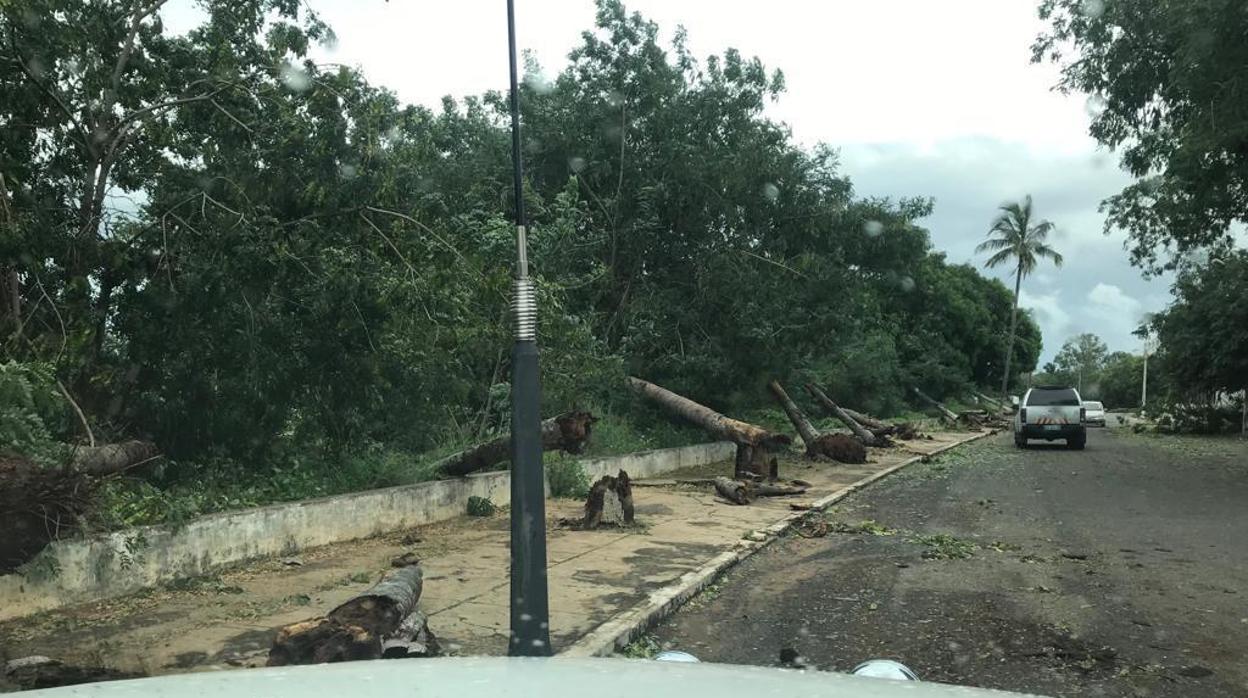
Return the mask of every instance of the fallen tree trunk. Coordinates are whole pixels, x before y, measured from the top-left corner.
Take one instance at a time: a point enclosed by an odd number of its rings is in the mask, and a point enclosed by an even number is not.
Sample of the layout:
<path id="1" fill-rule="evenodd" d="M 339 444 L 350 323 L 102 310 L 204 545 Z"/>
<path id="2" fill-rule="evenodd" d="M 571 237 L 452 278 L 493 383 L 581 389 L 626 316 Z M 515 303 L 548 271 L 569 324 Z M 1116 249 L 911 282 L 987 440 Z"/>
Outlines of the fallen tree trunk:
<path id="1" fill-rule="evenodd" d="M 778 486 L 765 483 L 748 483 L 747 489 L 747 493 L 751 499 L 758 497 L 787 496 L 804 494 L 808 489 L 804 487 L 794 487 Z"/>
<path id="2" fill-rule="evenodd" d="M 842 410 L 853 419 L 863 426 L 873 431 L 895 428 L 894 426 L 871 416 L 842 406 Z"/>
<path id="3" fill-rule="evenodd" d="M 71 465 L 73 469 L 84 474 L 100 477 L 118 473 L 159 456 L 159 449 L 151 442 L 132 440 L 119 443 L 94 446 L 81 446 L 76 448 L 72 456 Z"/>
<path id="4" fill-rule="evenodd" d="M 589 412 L 573 411 L 544 420 L 541 424 L 542 445 L 545 452 L 557 450 L 573 454 L 581 453 L 590 436 L 593 423 L 598 420 Z M 510 434 L 504 434 L 484 443 L 449 456 L 438 463 L 435 469 L 449 476 L 461 476 L 493 466 L 510 458 Z"/>
<path id="5" fill-rule="evenodd" d="M 419 563 L 392 571 L 373 587 L 340 605 L 324 616 L 294 623 L 279 629 L 269 653 L 268 667 L 382 658 L 384 641 L 397 634 L 404 621 L 414 610 L 423 589 L 423 572 Z"/>
<path id="6" fill-rule="evenodd" d="M 886 437 L 880 437 L 860 425 L 816 386 L 808 382 L 805 386 L 808 392 L 825 408 L 845 424 L 864 445 L 881 447 L 892 446 Z"/>
<path id="7" fill-rule="evenodd" d="M 732 503 L 740 505 L 744 505 L 749 503 L 748 489 L 746 483 L 734 480 L 722 476 L 715 478 L 714 485 L 716 492 Z"/>
<path id="8" fill-rule="evenodd" d="M 806 455 L 813 458 L 817 455 L 814 450 L 816 440 L 820 434 L 809 420 L 791 399 L 781 385 L 776 380 L 772 380 L 768 386 L 773 395 L 784 411 L 802 439 L 806 447 Z"/>
<path id="9" fill-rule="evenodd" d="M 924 393 L 916 387 L 911 389 L 917 396 L 930 405 L 936 408 L 941 415 L 943 419 L 955 425 L 958 420 L 958 416 L 950 410 L 942 403 L 932 398 Z"/>
<path id="10" fill-rule="evenodd" d="M 869 415 L 843 407 L 842 409 L 852 418 L 874 433 L 878 437 L 895 437 L 899 439 L 906 440 L 917 438 L 919 434 L 914 424 L 908 422 L 890 423 L 875 418 Z"/>
<path id="11" fill-rule="evenodd" d="M 792 441 L 787 435 L 774 433 L 761 427 L 727 417 L 691 400 L 649 382 L 633 377 L 628 377 L 627 382 L 630 388 L 646 399 L 662 407 L 672 414 L 701 427 L 717 438 L 732 441 L 738 445 L 735 473 L 739 478 L 749 472 L 760 473 L 765 468 L 773 478 L 777 476 L 775 460 L 770 458 L 770 451 L 788 445 Z"/>
<path id="12" fill-rule="evenodd" d="M 401 658 L 430 657 L 439 655 L 441 651 L 440 644 L 428 626 L 428 617 L 422 611 L 414 611 L 405 617 L 397 630 L 382 643 L 382 659 Z"/>
<path id="13" fill-rule="evenodd" d="M 617 476 L 605 475 L 591 486 L 584 508 L 584 516 L 580 528 L 590 530 L 595 529 L 604 524 L 619 526 L 634 524 L 634 507 L 630 479 L 626 471 L 620 470 Z"/>

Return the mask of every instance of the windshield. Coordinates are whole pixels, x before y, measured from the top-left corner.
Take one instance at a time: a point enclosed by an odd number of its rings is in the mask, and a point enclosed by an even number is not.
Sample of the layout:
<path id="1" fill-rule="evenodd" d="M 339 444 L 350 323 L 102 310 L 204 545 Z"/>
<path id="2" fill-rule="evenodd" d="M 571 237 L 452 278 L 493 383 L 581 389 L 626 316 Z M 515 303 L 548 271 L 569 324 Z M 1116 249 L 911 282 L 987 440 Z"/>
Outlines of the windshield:
<path id="1" fill-rule="evenodd" d="M 1077 407 L 1081 405 L 1078 396 L 1074 390 L 1070 389 L 1033 389 L 1027 398 L 1027 406 L 1073 406 Z"/>
<path id="2" fill-rule="evenodd" d="M 339 662 L 366 675 L 373 659 L 577 655 L 652 659 L 670 650 L 725 664 L 850 672 L 870 658 L 899 661 L 863 671 L 1050 695 L 1240 695 L 1248 684 L 1245 573 L 1225 561 L 1248 559 L 1245 384 L 1248 373 L 1248 8 L 1231 0 L 859 0 L 764 3 L 644 0 L 0 0 L 0 689 Z M 636 692 L 620 667 L 609 684 Z"/>

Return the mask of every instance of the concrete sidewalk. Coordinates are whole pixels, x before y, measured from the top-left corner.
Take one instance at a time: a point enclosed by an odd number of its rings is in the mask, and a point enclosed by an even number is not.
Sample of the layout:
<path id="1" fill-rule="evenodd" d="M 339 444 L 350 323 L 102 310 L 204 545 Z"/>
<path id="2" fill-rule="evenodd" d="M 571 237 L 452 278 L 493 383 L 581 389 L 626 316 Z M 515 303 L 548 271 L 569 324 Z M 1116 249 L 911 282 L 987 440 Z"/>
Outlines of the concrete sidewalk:
<path id="1" fill-rule="evenodd" d="M 0 646 L 9 657 L 39 654 L 70 662 L 157 673 L 263 664 L 274 628 L 322 613 L 368 587 L 390 568 L 390 559 L 413 550 L 423 561 L 427 576 L 420 607 L 430 615 L 430 626 L 449 650 L 466 655 L 506 653 L 508 624 L 508 519 L 501 514 L 486 519 L 463 518 L 379 537 L 310 550 L 293 559 L 275 559 L 254 563 L 209 579 L 192 580 L 172 588 L 45 613 L 0 624 Z M 839 491 L 912 458 L 940 450 L 981 434 L 937 433 L 932 440 L 912 441 L 897 449 L 872 449 L 868 465 L 809 464 L 794 457 L 781 463 L 781 477 L 800 478 L 814 484 L 806 496 L 764 500 L 745 507 L 717 502 L 709 488 L 635 487 L 638 527 L 627 530 L 573 531 L 555 527 L 557 518 L 579 516 L 580 501 L 549 500 L 550 530 L 548 544 L 552 641 L 556 651 L 599 652 L 682 596 L 692 592 L 720 569 L 765 543 L 762 529 L 776 533 L 790 514 L 789 502 L 831 501 Z M 666 478 L 732 472 L 728 462 L 671 475 Z"/>

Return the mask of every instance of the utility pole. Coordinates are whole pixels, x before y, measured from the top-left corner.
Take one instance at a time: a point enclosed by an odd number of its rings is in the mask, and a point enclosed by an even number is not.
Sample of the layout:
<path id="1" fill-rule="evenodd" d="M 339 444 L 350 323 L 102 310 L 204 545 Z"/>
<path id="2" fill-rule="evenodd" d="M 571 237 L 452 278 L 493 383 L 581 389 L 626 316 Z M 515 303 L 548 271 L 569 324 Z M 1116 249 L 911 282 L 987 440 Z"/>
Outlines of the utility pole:
<path id="1" fill-rule="evenodd" d="M 515 340 L 511 356 L 512 387 L 511 396 L 510 635 L 508 650 L 509 656 L 551 656 L 549 621 L 543 459 L 541 439 L 539 354 L 536 339 L 536 303 L 533 285 L 528 273 L 526 216 L 524 205 L 514 0 L 507 1 L 510 77 L 510 111 L 512 138 L 513 179 L 517 254 L 512 300 Z"/>

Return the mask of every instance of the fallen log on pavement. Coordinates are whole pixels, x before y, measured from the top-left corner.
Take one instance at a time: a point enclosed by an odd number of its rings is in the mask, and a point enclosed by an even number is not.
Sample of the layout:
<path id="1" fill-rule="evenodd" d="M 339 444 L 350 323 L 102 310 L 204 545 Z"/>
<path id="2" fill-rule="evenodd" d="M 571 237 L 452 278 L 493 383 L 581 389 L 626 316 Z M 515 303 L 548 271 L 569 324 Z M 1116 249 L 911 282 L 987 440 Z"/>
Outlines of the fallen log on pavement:
<path id="1" fill-rule="evenodd" d="M 714 482 L 714 486 L 717 493 L 732 503 L 740 505 L 744 505 L 749 503 L 749 499 L 747 487 L 745 483 L 738 481 L 732 480 L 726 477 L 717 477 Z"/>
<path id="2" fill-rule="evenodd" d="M 382 643 L 382 659 L 403 658 L 418 658 L 438 656 L 441 652 L 440 644 L 428 626 L 428 617 L 422 611 L 412 611 L 402 622 L 397 630 Z"/>
<path id="3" fill-rule="evenodd" d="M 627 382 L 630 388 L 646 399 L 662 407 L 670 413 L 699 426 L 717 438 L 732 441 L 737 444 L 735 471 L 736 477 L 742 477 L 748 472 L 767 474 L 774 478 L 778 475 L 776 460 L 770 456 L 771 451 L 788 445 L 792 441 L 787 435 L 774 433 L 761 427 L 727 417 L 691 400 L 649 382 L 633 377 L 628 377 Z"/>
<path id="4" fill-rule="evenodd" d="M 580 528 L 590 530 L 595 529 L 602 525 L 626 526 L 634 523 L 634 507 L 630 479 L 626 471 L 620 470 L 616 476 L 605 475 L 591 486 L 584 507 L 584 516 Z"/>
<path id="5" fill-rule="evenodd" d="M 789 496 L 803 494 L 808 490 L 804 487 L 794 487 L 780 486 L 764 483 L 747 483 L 747 493 L 751 499 L 759 497 Z"/>
<path id="6" fill-rule="evenodd" d="M 866 414 L 842 407 L 845 413 L 869 430 L 878 437 L 894 437 L 904 440 L 909 440 L 920 437 L 914 424 L 907 422 L 889 423 Z"/>
<path id="7" fill-rule="evenodd" d="M 881 437 L 869 431 L 859 424 L 834 402 L 820 389 L 811 383 L 804 384 L 807 390 L 824 408 L 830 412 L 846 425 L 865 446 L 887 447 L 893 444 L 885 437 Z"/>
<path id="8" fill-rule="evenodd" d="M 333 609 L 325 616 L 293 623 L 279 629 L 270 650 L 267 666 L 278 666 L 372 659 L 383 657 L 385 642 L 390 639 L 405 639 L 399 633 L 405 621 L 415 609 L 423 589 L 423 572 L 419 563 L 392 571 L 373 587 Z"/>
<path id="9" fill-rule="evenodd" d="M 544 420 L 541 424 L 541 438 L 544 451 L 561 451 L 572 454 L 581 453 L 590 437 L 592 426 L 597 420 L 590 412 L 572 411 Z M 510 433 L 449 456 L 436 464 L 435 469 L 449 476 L 461 476 L 493 466 L 510 459 Z"/>

